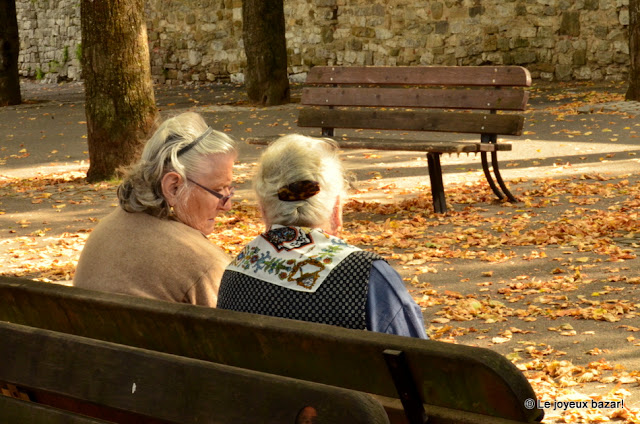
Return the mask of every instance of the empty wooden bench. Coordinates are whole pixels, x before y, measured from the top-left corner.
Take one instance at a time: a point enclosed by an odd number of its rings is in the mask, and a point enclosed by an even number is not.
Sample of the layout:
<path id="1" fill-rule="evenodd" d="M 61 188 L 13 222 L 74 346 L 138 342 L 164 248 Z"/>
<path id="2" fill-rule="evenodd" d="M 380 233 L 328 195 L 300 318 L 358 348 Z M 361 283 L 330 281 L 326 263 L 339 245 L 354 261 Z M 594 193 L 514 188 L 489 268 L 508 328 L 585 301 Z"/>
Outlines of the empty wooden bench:
<path id="1" fill-rule="evenodd" d="M 525 400 L 537 398 L 526 378 L 510 361 L 493 351 L 486 349 L 356 330 L 225 310 L 164 302 L 5 277 L 0 277 L 0 321 L 31 327 L 27 332 L 18 336 L 29 340 L 32 331 L 31 349 L 38 349 L 40 335 L 49 336 L 48 332 L 63 333 L 92 346 L 108 349 L 114 344 L 136 347 L 130 355 L 144 354 L 166 362 L 167 372 L 181 378 L 178 365 L 171 371 L 172 364 L 193 362 L 204 370 L 207 365 L 225 370 L 231 369 L 299 382 L 290 386 L 292 397 L 304 381 L 332 388 L 358 392 L 364 397 L 349 398 L 360 415 L 364 409 L 375 416 L 375 404 L 367 401 L 370 395 L 383 406 L 391 423 L 424 423 L 427 416 L 430 423 L 508 424 L 539 422 L 543 416 L 543 410 L 525 408 Z M 13 365 L 0 366 L 0 381 L 15 384 L 13 367 L 37 369 L 39 355 L 30 355 L 31 362 L 14 360 Z M 269 393 L 260 394 L 266 388 L 249 379 L 244 385 L 250 398 L 261 405 L 271 399 Z M 189 373 L 200 384 L 208 384 L 215 390 L 215 384 L 207 381 L 215 378 L 213 368 L 200 379 Z M 77 372 L 70 362 L 59 364 L 58 375 Z M 100 366 L 93 383 L 99 384 L 109 366 Z M 128 379 L 121 396 L 130 397 L 133 380 Z M 0 362 L 11 356 L 12 348 L 0 349 Z M 235 389 L 230 380 L 222 380 L 223 384 Z M 84 390 L 92 392 L 92 384 L 87 382 Z M 62 389 L 57 386 L 45 390 L 55 392 Z M 285 396 L 286 388 L 279 389 L 279 396 Z M 188 385 L 189 378 L 175 383 Z M 255 407 L 249 399 L 245 408 Z M 274 403 L 276 409 L 285 408 L 282 404 Z M 217 403 L 223 408 L 227 398 Z M 309 391 L 316 390 L 316 386 L 308 386 Z"/>
<path id="2" fill-rule="evenodd" d="M 441 154 L 480 153 L 484 174 L 491 188 L 498 198 L 516 201 L 500 175 L 497 152 L 511 150 L 511 144 L 498 142 L 498 136 L 520 136 L 523 129 L 524 117 L 513 112 L 526 110 L 529 93 L 523 89 L 531 85 L 531 78 L 527 69 L 517 66 L 426 66 L 404 67 L 313 67 L 309 72 L 303 90 L 298 121 L 299 127 L 314 127 L 322 130 L 316 135 L 333 138 L 343 148 L 413 151 L 426 152 L 434 209 L 439 214 L 447 211 L 440 158 Z M 395 131 L 391 133 L 366 137 L 343 136 L 338 129 L 357 129 Z M 432 140 L 438 133 L 459 133 L 455 140 Z M 426 132 L 431 134 L 408 138 L 397 131 Z M 249 143 L 264 144 L 270 140 L 251 138 Z M 475 141 L 461 141 L 463 137 L 477 137 Z"/>

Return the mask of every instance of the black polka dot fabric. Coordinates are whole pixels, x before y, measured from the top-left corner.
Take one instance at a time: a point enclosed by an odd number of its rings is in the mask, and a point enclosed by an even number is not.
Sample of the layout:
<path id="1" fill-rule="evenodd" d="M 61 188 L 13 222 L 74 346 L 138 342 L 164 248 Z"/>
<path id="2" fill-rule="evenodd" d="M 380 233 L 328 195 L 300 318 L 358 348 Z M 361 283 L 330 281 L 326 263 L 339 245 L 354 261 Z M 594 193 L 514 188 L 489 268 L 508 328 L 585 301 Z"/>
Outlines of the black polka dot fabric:
<path id="1" fill-rule="evenodd" d="M 327 324 L 353 329 L 366 329 L 365 311 L 369 278 L 372 262 L 382 258 L 375 253 L 363 251 L 358 251 L 350 254 L 330 273 L 315 293 L 296 291 L 263 281 L 235 271 L 225 271 L 219 291 L 218 308 Z"/>

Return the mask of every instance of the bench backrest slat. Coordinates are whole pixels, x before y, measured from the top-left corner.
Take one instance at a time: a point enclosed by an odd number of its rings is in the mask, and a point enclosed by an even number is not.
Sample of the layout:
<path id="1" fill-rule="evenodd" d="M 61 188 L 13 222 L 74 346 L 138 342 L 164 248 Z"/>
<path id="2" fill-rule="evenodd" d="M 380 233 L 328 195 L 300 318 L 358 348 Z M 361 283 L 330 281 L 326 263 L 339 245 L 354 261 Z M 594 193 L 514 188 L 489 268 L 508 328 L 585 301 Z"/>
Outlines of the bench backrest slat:
<path id="1" fill-rule="evenodd" d="M 3 424 L 16 424 L 35 423 L 58 424 L 105 424 L 109 422 L 96 419 L 54 408 L 0 395 L 0 419 Z"/>
<path id="2" fill-rule="evenodd" d="M 461 81 L 465 80 L 465 85 L 484 86 L 516 86 L 527 87 L 531 85 L 531 77 L 529 72 L 526 68 L 514 66 L 439 66 L 433 67 L 425 66 L 415 67 L 409 66 L 387 67 L 341 67 L 320 66 L 311 68 L 306 79 L 306 84 L 378 84 L 401 85 L 461 85 Z"/>
<path id="3" fill-rule="evenodd" d="M 426 131 L 512 135 L 521 135 L 524 123 L 524 117 L 516 115 L 506 115 L 454 112 L 396 111 L 384 111 L 384 113 L 374 110 L 347 110 L 306 108 L 299 111 L 298 126 L 303 127 L 320 127 L 388 130 Z"/>
<path id="4" fill-rule="evenodd" d="M 383 407 L 368 395 L 343 389 L 235 368 L 203 361 L 19 325 L 0 322 L 0 377 L 13 383 L 79 400 L 170 422 L 191 423 L 294 423 L 297 413 L 306 406 L 314 406 L 321 421 L 334 423 L 388 423 Z"/>
<path id="5" fill-rule="evenodd" d="M 341 106 L 392 107 L 421 108 L 473 109 L 489 110 L 493 109 L 508 110 L 525 110 L 529 95 L 526 91 L 514 89 L 488 90 L 470 89 L 459 90 L 455 89 L 403 88 L 367 88 L 341 87 L 337 88 L 329 87 L 305 87 L 303 90 L 301 103 L 305 105 L 327 106 L 325 105 Z"/>
<path id="6" fill-rule="evenodd" d="M 404 351 L 424 402 L 430 405 L 526 422 L 533 422 L 542 418 L 542 410 L 527 410 L 522 406 L 526 398 L 536 398 L 533 390 L 521 372 L 504 357 L 490 350 L 383 334 L 351 330 L 325 325 L 202 307 L 164 302 L 4 277 L 0 277 L 0 320 L 24 324 L 233 366 L 337 386 L 394 398 L 399 398 L 381 353 L 387 349 Z"/>

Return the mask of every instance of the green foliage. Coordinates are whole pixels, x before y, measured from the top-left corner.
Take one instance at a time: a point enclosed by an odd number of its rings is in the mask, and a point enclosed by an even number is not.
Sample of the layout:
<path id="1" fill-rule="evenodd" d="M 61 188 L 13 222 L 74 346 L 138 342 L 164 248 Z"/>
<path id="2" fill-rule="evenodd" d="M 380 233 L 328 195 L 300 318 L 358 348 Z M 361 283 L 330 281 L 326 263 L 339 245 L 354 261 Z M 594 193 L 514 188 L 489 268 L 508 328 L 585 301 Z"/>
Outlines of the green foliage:
<path id="1" fill-rule="evenodd" d="M 59 71 L 60 67 L 60 63 L 58 61 L 54 60 L 53 60 L 48 63 L 49 68 L 49 72 L 55 73 Z"/>
<path id="2" fill-rule="evenodd" d="M 69 58 L 69 51 L 68 46 L 65 46 L 63 52 L 63 64 L 68 62 Z"/>
<path id="3" fill-rule="evenodd" d="M 79 62 L 82 62 L 82 45 L 81 43 L 76 46 L 76 52 L 75 50 L 76 57 Z"/>
<path id="4" fill-rule="evenodd" d="M 40 67 L 39 66 L 36 70 L 36 72 L 35 79 L 39 81 L 43 79 L 44 75 L 44 73 Z"/>

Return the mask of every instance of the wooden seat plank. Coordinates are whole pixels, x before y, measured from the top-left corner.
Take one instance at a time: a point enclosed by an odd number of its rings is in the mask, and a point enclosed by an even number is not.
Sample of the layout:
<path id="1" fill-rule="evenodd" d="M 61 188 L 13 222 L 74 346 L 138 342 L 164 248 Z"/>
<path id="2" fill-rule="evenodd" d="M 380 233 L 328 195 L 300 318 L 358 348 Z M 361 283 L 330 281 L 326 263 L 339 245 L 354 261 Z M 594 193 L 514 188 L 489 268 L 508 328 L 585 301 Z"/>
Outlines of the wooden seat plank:
<path id="1" fill-rule="evenodd" d="M 528 101 L 529 93 L 523 90 L 507 89 L 494 90 L 403 88 L 329 87 L 304 87 L 302 95 L 302 104 L 324 106 L 328 105 L 337 106 L 395 107 L 402 107 L 458 109 L 481 109 L 524 110 Z"/>
<path id="2" fill-rule="evenodd" d="M 0 322 L 0 378 L 5 379 L 30 388 L 58 394 L 91 403 L 172 422 L 189 423 L 293 423 L 298 412 L 308 405 L 314 407 L 320 421 L 334 423 L 388 423 L 383 407 L 370 397 L 361 393 L 197 360 L 15 324 Z"/>
<path id="3" fill-rule="evenodd" d="M 542 418 L 542 410 L 528 410 L 523 407 L 524 399 L 535 398 L 535 394 L 520 371 L 505 358 L 491 350 L 354 330 L 258 315 L 164 302 L 15 279 L 0 277 L 0 320 L 34 326 L 242 368 L 371 393 L 391 398 L 398 397 L 382 355 L 383 350 L 390 349 L 404 351 L 423 400 L 427 405 L 462 414 L 474 423 L 487 416 L 524 422 L 534 422 Z"/>
<path id="4" fill-rule="evenodd" d="M 349 110 L 327 109 L 304 108 L 299 111 L 298 126 L 305 127 L 317 127 L 390 130 L 425 131 L 465 133 L 487 133 L 505 135 L 521 135 L 524 123 L 524 117 L 517 115 L 503 115 L 478 113 L 418 111 L 404 111 L 388 110 L 383 112 L 376 110 Z"/>
<path id="5" fill-rule="evenodd" d="M 344 67 L 317 66 L 310 69 L 306 79 L 306 84 L 376 84 L 419 85 L 459 85 L 463 80 L 465 85 L 488 86 L 518 86 L 527 87 L 531 85 L 531 76 L 526 68 L 515 66 L 421 66 Z"/>
<path id="6" fill-rule="evenodd" d="M 3 424 L 16 424 L 35 423 L 58 424 L 105 424 L 108 422 L 97 419 L 42 405 L 31 402 L 0 395 L 0 419 Z"/>

